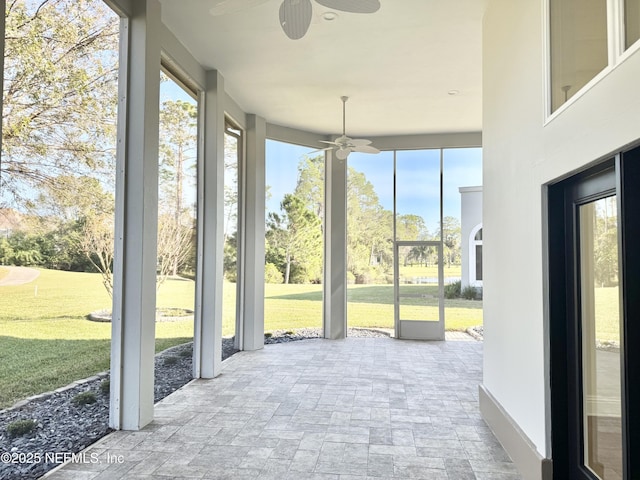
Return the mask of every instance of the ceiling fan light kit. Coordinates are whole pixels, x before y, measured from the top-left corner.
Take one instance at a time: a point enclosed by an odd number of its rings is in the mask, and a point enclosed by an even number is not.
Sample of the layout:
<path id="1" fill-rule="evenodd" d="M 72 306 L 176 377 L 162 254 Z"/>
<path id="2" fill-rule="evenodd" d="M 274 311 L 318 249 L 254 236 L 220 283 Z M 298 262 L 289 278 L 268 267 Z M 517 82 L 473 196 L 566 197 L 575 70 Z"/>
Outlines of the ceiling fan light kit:
<path id="1" fill-rule="evenodd" d="M 381 151 L 371 145 L 372 141 L 365 139 L 352 139 L 346 136 L 346 104 L 348 97 L 342 95 L 341 100 L 343 104 L 343 124 L 342 135 L 333 141 L 325 141 L 321 140 L 320 143 L 324 143 L 331 146 L 316 151 L 322 151 L 335 150 L 334 152 L 337 159 L 341 160 L 345 160 L 351 152 L 374 154 L 380 153 Z"/>

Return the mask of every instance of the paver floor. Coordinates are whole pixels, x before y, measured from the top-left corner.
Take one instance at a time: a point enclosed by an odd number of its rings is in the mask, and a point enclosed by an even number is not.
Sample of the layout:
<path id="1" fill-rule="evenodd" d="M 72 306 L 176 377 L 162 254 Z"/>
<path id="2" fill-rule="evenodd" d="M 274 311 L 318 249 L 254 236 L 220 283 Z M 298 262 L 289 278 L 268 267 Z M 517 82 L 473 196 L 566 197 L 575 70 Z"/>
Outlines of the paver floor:
<path id="1" fill-rule="evenodd" d="M 520 480 L 517 470 L 478 413 L 478 385 L 481 381 L 482 343 L 459 337 L 446 342 L 425 342 L 403 341 L 387 338 L 351 338 L 335 341 L 317 339 L 268 346 L 260 351 L 238 353 L 223 363 L 222 374 L 215 379 L 193 381 L 156 405 L 154 422 L 139 432 L 114 432 L 85 451 L 86 461 L 68 464 L 50 474 L 47 479 L 225 479 L 330 480 L 383 479 Z"/>

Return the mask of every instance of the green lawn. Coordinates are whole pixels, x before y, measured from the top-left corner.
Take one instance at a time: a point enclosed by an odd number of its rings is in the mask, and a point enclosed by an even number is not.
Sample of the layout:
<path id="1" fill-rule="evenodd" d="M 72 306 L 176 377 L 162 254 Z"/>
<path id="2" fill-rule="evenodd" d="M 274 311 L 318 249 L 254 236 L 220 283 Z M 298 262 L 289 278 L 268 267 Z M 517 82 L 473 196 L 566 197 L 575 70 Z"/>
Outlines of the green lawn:
<path id="1" fill-rule="evenodd" d="M 348 289 L 348 322 L 350 326 L 358 326 L 362 327 L 373 326 L 388 328 L 394 327 L 393 285 L 350 285 Z M 423 293 L 432 297 L 427 299 L 417 298 L 404 299 L 400 309 L 401 319 L 438 320 L 437 286 L 411 285 L 403 285 L 401 289 L 402 293 L 412 294 Z M 457 300 L 445 300 L 445 329 L 450 330 L 460 330 L 482 324 L 482 301 Z"/>
<path id="2" fill-rule="evenodd" d="M 434 265 L 435 266 L 403 266 L 399 267 L 399 272 L 401 277 L 429 277 L 436 278 L 438 275 L 438 267 Z M 444 272 L 445 282 L 448 277 L 461 277 L 461 265 L 453 266 L 444 268 Z"/>
<path id="3" fill-rule="evenodd" d="M 85 317 L 90 311 L 110 307 L 110 299 L 103 287 L 99 274 L 78 273 L 41 270 L 41 274 L 33 283 L 12 287 L 0 287 L 0 396 L 0 408 L 9 406 L 16 401 L 27 396 L 57 388 L 73 381 L 109 369 L 111 324 L 87 321 Z M 186 320 L 178 322 L 165 322 L 156 324 L 156 352 L 189 341 L 193 334 L 193 321 Z M 158 300 L 159 306 L 176 306 L 193 309 L 193 281 L 169 280 L 160 289 Z"/>
<path id="4" fill-rule="evenodd" d="M 103 287 L 99 274 L 65 272 L 42 269 L 39 277 L 33 283 L 12 287 L 0 287 L 0 409 L 24 397 L 63 386 L 73 381 L 109 369 L 111 324 L 87 321 L 86 316 L 91 311 L 110 308 L 110 299 Z M 266 284 L 265 289 L 265 330 L 291 330 L 303 327 L 320 327 L 322 323 L 322 285 L 278 285 Z M 393 328 L 393 287 L 389 285 L 353 285 L 348 288 L 349 304 L 349 326 Z M 194 281 L 180 279 L 168 279 L 158 292 L 157 304 L 161 307 L 193 308 Z M 459 301 L 447 301 L 446 325 L 448 329 L 458 329 L 482 323 L 481 302 Z M 156 324 L 156 351 L 191 340 L 193 335 L 193 321 L 185 320 L 176 322 L 161 322 Z M 235 284 L 224 283 L 223 336 L 233 335 L 235 326 Z M 424 270 L 416 276 L 432 276 Z"/>
<path id="5" fill-rule="evenodd" d="M 322 285 L 279 285 L 267 284 L 265 294 L 265 330 L 292 329 L 304 326 L 322 326 Z M 393 285 L 348 285 L 348 325 L 355 327 L 371 327 L 394 328 Z M 459 330 L 482 324 L 482 301 L 457 300 L 445 300 L 445 325 L 447 330 Z M 419 299 L 409 299 L 402 311 L 406 319 L 438 319 L 437 297 L 425 300 Z M 404 285 L 402 290 L 408 293 L 424 290 L 426 294 L 437 295 L 437 286 Z"/>

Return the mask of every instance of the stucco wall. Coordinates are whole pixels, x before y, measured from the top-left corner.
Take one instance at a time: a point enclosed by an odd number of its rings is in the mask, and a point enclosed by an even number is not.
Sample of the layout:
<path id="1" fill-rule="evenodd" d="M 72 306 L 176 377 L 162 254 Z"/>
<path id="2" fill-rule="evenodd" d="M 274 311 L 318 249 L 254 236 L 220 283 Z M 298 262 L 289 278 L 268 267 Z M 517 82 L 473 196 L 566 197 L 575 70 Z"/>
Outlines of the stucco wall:
<path id="1" fill-rule="evenodd" d="M 550 121 L 545 118 L 545 91 L 544 2 L 539 0 L 490 0 L 484 20 L 483 49 L 483 109 L 484 209 L 483 213 L 484 255 L 484 314 L 485 332 L 484 385 L 535 445 L 539 453 L 548 458 L 550 451 L 547 398 L 548 379 L 545 336 L 544 185 L 611 154 L 640 138 L 640 90 L 637 86 L 640 75 L 640 52 L 628 54 L 616 67 Z"/>
<path id="2" fill-rule="evenodd" d="M 463 289 L 470 284 L 470 270 L 475 269 L 475 262 L 470 262 L 470 236 L 477 225 L 482 223 L 482 187 L 460 187 L 459 189 L 461 196 L 461 258 L 462 262 L 461 275 L 461 286 Z"/>

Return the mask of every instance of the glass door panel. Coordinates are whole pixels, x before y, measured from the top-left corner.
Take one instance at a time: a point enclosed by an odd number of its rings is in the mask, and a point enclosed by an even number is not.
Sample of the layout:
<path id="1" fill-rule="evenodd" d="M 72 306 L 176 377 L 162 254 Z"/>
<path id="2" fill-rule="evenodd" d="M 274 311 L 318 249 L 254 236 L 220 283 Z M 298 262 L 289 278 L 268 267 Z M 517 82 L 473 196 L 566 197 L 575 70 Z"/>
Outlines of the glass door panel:
<path id="1" fill-rule="evenodd" d="M 618 287 L 618 239 L 616 196 L 611 196 L 578 206 L 581 339 L 581 352 L 583 455 L 584 466 L 600 480 L 623 479 L 621 403 L 620 309 Z"/>
<path id="2" fill-rule="evenodd" d="M 439 260 L 435 276 L 431 277 L 423 276 L 404 276 L 396 261 L 395 288 L 395 320 L 396 334 L 397 338 L 438 340 L 444 338 L 444 295 L 442 262 Z M 433 250 L 438 259 L 442 260 L 441 243 L 434 241 L 411 242 L 399 240 L 396 244 L 396 258 L 399 258 L 400 249 L 406 249 L 410 251 L 423 250 Z"/>
<path id="3" fill-rule="evenodd" d="M 396 152 L 394 165 L 395 177 L 394 227 L 395 239 L 394 245 L 395 323 L 396 337 L 410 339 L 439 340 L 444 339 L 444 283 L 442 229 L 442 174 L 443 152 L 439 149 L 432 150 L 404 151 Z"/>

